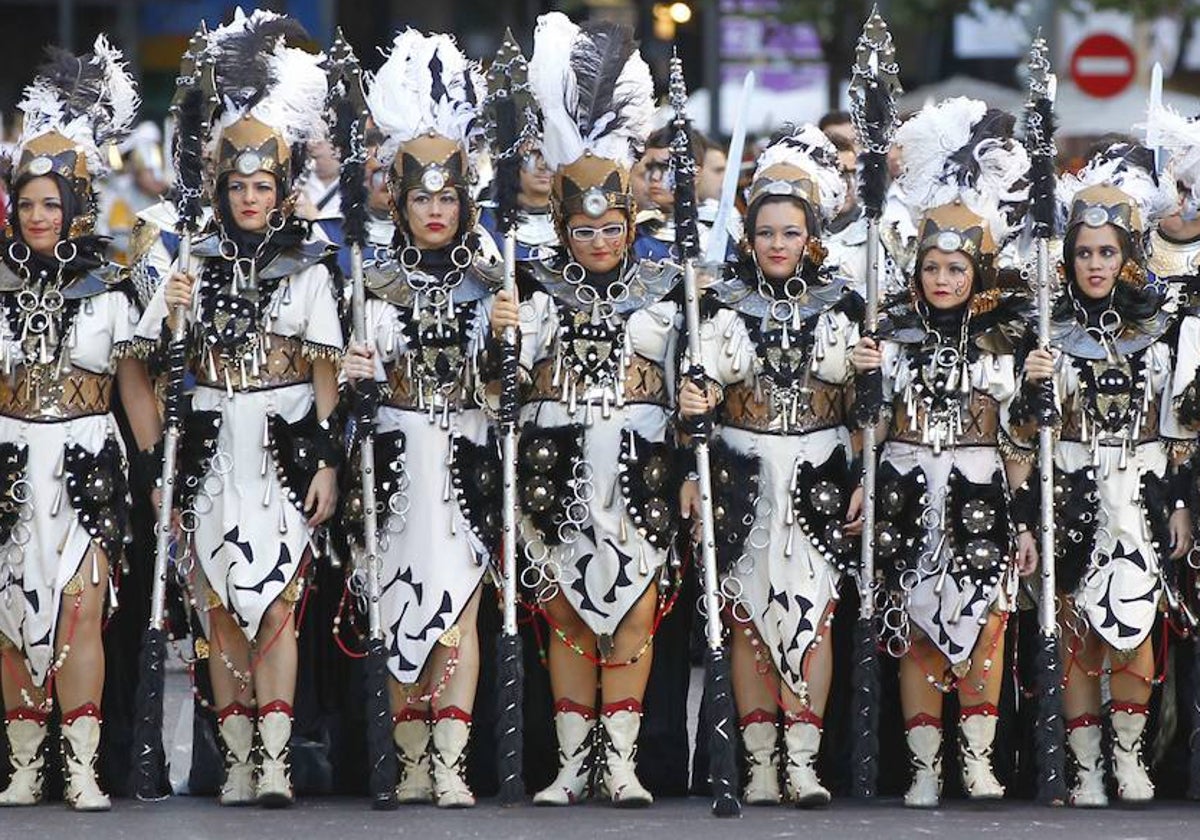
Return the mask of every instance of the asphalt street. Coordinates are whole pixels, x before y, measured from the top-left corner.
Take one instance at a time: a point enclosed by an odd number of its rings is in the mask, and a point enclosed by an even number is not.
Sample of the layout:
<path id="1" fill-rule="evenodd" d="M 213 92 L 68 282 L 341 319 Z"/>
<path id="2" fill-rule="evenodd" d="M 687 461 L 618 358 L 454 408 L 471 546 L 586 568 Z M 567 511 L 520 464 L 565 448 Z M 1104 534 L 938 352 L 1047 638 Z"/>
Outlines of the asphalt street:
<path id="1" fill-rule="evenodd" d="M 408 837 L 423 840 L 484 838 L 491 840 L 614 838 L 653 838 L 657 840 L 740 840 L 819 837 L 828 840 L 886 840 L 934 837 L 943 840 L 986 837 L 1067 840 L 1176 840 L 1193 835 L 1200 822 L 1200 803 L 1164 802 L 1143 810 L 1074 811 L 1014 801 L 983 809 L 958 800 L 937 811 L 917 812 L 904 809 L 897 798 L 867 804 L 840 799 L 823 811 L 799 811 L 785 807 L 747 808 L 736 821 L 711 817 L 708 799 L 665 799 L 642 811 L 617 810 L 599 802 L 563 809 L 536 808 L 529 804 L 505 809 L 492 800 L 482 800 L 474 810 L 449 812 L 423 805 L 390 812 L 372 812 L 366 799 L 308 797 L 287 811 L 265 811 L 255 808 L 224 809 L 211 799 L 178 795 L 154 804 L 118 799 L 108 814 L 75 814 L 58 802 L 37 807 L 0 810 L 0 840 L 27 840 L 32 837 L 71 840 L 202 840 L 287 838 L 291 840 L 371 840 L 375 838 Z M 165 730 L 176 782 L 182 782 L 190 756 L 190 693 L 186 677 L 177 664 L 168 674 Z M 693 699 L 698 704 L 700 689 L 698 670 Z"/>
<path id="2" fill-rule="evenodd" d="M 1012 803 L 985 811 L 958 803 L 934 812 L 907 812 L 896 799 L 868 806 L 839 801 L 823 812 L 806 812 L 783 808 L 747 809 L 739 820 L 719 820 L 710 816 L 706 800 L 667 800 L 642 811 L 622 811 L 595 803 L 563 809 L 501 808 L 489 800 L 468 811 L 444 812 L 425 805 L 384 813 L 372 812 L 365 801 L 342 799 L 309 799 L 286 811 L 220 808 L 212 800 L 178 796 L 156 804 L 118 801 L 110 814 L 76 815 L 60 804 L 0 812 L 0 838 L 55 838 L 187 840 L 218 838 L 301 838 L 305 840 L 407 837 L 425 840 L 481 838 L 488 840 L 534 838 L 687 838 L 691 840 L 721 840 L 751 838 L 828 838 L 839 840 L 870 840 L 935 837 L 944 840 L 979 837 L 1146 840 L 1191 836 L 1200 817 L 1200 806 L 1171 802 L 1140 811 L 1114 810 L 1085 812 Z"/>

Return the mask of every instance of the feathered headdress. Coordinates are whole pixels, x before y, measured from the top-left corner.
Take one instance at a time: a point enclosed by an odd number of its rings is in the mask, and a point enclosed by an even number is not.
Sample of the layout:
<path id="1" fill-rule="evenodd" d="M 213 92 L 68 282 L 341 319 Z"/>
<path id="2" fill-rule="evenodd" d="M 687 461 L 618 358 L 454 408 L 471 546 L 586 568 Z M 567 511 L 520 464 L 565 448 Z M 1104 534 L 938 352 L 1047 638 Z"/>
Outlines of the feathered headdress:
<path id="1" fill-rule="evenodd" d="M 309 38 L 301 25 L 291 18 L 258 9 L 248 16 L 238 8 L 231 23 L 217 29 L 208 37 L 206 57 L 214 62 L 216 89 L 221 102 L 215 123 L 215 175 L 218 179 L 233 170 L 248 175 L 260 170 L 274 173 L 286 190 L 291 180 L 291 145 L 325 136 L 324 112 L 327 87 L 323 53 L 314 54 L 287 44 Z"/>
<path id="2" fill-rule="evenodd" d="M 797 127 L 792 127 L 774 138 L 771 143 L 758 157 L 747 199 L 750 208 L 769 196 L 790 196 L 804 201 L 816 216 L 816 221 L 823 225 L 834 217 L 845 201 L 846 185 L 841 176 L 836 149 L 826 135 L 816 126 L 807 124 Z"/>
<path id="3" fill-rule="evenodd" d="M 1060 203 L 1067 211 L 1067 230 L 1082 224 L 1093 228 L 1111 224 L 1127 232 L 1135 249 L 1141 248 L 1143 238 L 1160 218 L 1173 212 L 1179 203 L 1174 178 L 1156 175 L 1153 151 L 1138 143 L 1116 142 L 1094 155 L 1078 173 L 1064 175 L 1058 181 L 1058 196 Z"/>
<path id="4" fill-rule="evenodd" d="M 1183 186 L 1188 192 L 1183 198 L 1184 211 L 1191 215 L 1200 211 L 1200 119 L 1187 119 L 1169 105 L 1161 105 L 1150 110 L 1146 125 L 1134 127 L 1144 129 L 1148 139 L 1153 136 L 1157 145 L 1168 152 L 1168 168 L 1177 183 Z"/>
<path id="5" fill-rule="evenodd" d="M 393 194 L 399 196 L 417 187 L 435 193 L 449 186 L 465 192 L 472 179 L 470 155 L 482 131 L 477 115 L 485 86 L 476 64 L 466 58 L 450 35 L 426 35 L 410 28 L 396 35 L 383 66 L 367 79 L 367 102 L 374 121 L 386 138 L 378 154 L 381 162 L 392 162 L 391 175 Z"/>
<path id="6" fill-rule="evenodd" d="M 1028 154 L 1013 137 L 1015 118 L 980 101 L 959 97 L 926 107 L 897 130 L 894 142 L 901 147 L 901 171 L 897 180 L 912 213 L 919 218 L 917 245 L 918 254 L 935 247 L 941 251 L 966 253 L 982 273 L 982 288 L 988 288 L 996 279 L 990 275 L 993 257 L 1017 235 L 1028 198 Z"/>
<path id="7" fill-rule="evenodd" d="M 543 154 L 548 165 L 555 170 L 554 195 L 561 219 L 582 212 L 596 219 L 612 207 L 634 211 L 629 188 L 629 171 L 649 132 L 653 113 L 653 84 L 648 67 L 639 54 L 630 28 L 609 22 L 589 22 L 579 27 L 562 14 L 555 12 L 540 17 L 535 31 L 534 51 L 529 66 L 529 81 L 543 114 Z"/>
<path id="8" fill-rule="evenodd" d="M 66 179 L 82 208 L 79 218 L 87 218 L 94 205 L 90 180 L 109 172 L 108 157 L 102 149 L 109 144 L 119 142 L 128 132 L 140 105 L 140 100 L 133 80 L 126 69 L 122 54 L 101 34 L 95 41 L 92 53 L 77 57 L 60 48 L 50 48 L 47 62 L 39 70 L 37 77 L 26 89 L 18 106 L 25 116 L 14 157 L 17 163 L 10 172 L 10 185 L 15 188 L 30 178 L 54 173 Z"/>

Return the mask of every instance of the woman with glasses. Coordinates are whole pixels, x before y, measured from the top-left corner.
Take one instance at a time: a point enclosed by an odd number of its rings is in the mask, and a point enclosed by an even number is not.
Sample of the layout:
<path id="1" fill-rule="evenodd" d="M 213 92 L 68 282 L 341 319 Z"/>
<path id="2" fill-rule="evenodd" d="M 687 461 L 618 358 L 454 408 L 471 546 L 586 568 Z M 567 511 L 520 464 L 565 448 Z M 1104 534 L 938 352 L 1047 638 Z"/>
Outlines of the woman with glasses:
<path id="1" fill-rule="evenodd" d="M 842 574 L 857 560 L 856 517 L 848 512 L 851 493 L 857 481 L 845 415 L 844 387 L 850 378 L 849 351 L 857 340 L 862 299 L 847 289 L 845 279 L 826 267 L 819 234 L 845 200 L 845 190 L 832 144 L 817 128 L 809 125 L 783 131 L 759 157 L 748 197 L 745 241 L 739 258 L 705 297 L 706 321 L 701 331 L 706 385 L 687 382 L 680 389 L 679 410 L 684 419 L 716 412 L 717 431 L 711 446 L 719 564 L 728 625 L 732 628 L 733 686 L 749 773 L 743 797 L 748 804 L 772 805 L 782 800 L 803 807 L 826 805 L 830 798 L 815 771 L 832 671 L 831 624 Z M 683 506 L 698 517 L 696 482 L 684 485 Z M 784 791 L 780 790 L 779 719 L 782 711 Z"/>
<path id="2" fill-rule="evenodd" d="M 369 161 L 367 170 L 387 174 L 394 223 L 387 246 L 375 247 L 366 265 L 368 344 L 356 344 L 345 357 L 344 372 L 350 380 L 379 380 L 382 391 L 376 422 L 375 456 L 379 487 L 382 570 L 381 614 L 390 675 L 393 735 L 401 763 L 397 797 L 401 803 L 433 802 L 441 808 L 470 808 L 476 801 L 464 777 L 480 662 L 477 622 L 481 584 L 498 544 L 499 477 L 496 439 L 481 404 L 481 383 L 475 362 L 487 334 L 486 309 L 495 277 L 483 274 L 496 260 L 491 238 L 475 226 L 476 209 L 469 190 L 475 173 L 470 154 L 480 136 L 476 105 L 482 98 L 482 82 L 449 35 L 425 35 L 412 29 L 400 33 L 366 94 L 371 116 L 385 137 L 377 156 L 385 169 Z M 423 68 L 428 90 L 407 85 L 416 67 Z M 359 593 L 365 584 L 354 574 L 347 585 Z"/>
<path id="3" fill-rule="evenodd" d="M 568 805 L 587 797 L 597 759 L 604 792 L 618 807 L 648 805 L 653 799 L 635 774 L 635 756 L 656 628 L 670 581 L 670 549 L 678 516 L 672 465 L 671 402 L 680 306 L 665 298 L 679 278 L 676 267 L 636 259 L 631 253 L 635 209 L 628 187 L 634 147 L 644 141 L 652 108 L 652 81 L 627 29 L 604 24 L 578 27 L 558 12 L 539 18 L 529 78 L 545 119 L 544 155 L 555 170 L 553 199 L 563 250 L 551 260 L 530 264 L 520 303 L 507 293 L 498 293 L 490 321 L 497 341 L 507 326 L 520 330 L 520 364 L 526 383 L 518 472 L 523 563 L 520 579 L 530 605 L 550 623 L 549 666 L 561 767 L 553 783 L 534 797 L 537 804 Z M 603 79 L 620 77 L 623 97 L 598 86 Z"/>

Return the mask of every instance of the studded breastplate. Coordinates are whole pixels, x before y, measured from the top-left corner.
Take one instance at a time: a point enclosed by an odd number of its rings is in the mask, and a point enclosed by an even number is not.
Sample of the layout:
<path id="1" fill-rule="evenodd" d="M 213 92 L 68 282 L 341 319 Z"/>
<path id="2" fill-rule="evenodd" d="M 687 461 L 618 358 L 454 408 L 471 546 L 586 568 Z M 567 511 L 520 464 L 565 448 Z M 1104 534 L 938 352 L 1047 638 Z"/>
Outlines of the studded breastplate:
<path id="1" fill-rule="evenodd" d="M 1078 376 L 1079 390 L 1064 403 L 1062 439 L 1094 444 L 1123 445 L 1157 439 L 1159 398 L 1153 393 L 1148 374 L 1144 351 L 1128 356 L 1119 355 L 1107 360 L 1090 360 L 1068 357 Z"/>
<path id="2" fill-rule="evenodd" d="M 410 410 L 429 411 L 432 420 L 438 412 L 448 416 L 449 412 L 475 406 L 473 391 L 472 359 L 468 349 L 470 338 L 469 329 L 476 316 L 476 300 L 447 304 L 418 302 L 417 306 L 399 309 L 406 346 L 404 350 L 396 349 L 387 354 L 394 360 L 385 364 L 388 380 L 388 402 L 395 407 Z"/>

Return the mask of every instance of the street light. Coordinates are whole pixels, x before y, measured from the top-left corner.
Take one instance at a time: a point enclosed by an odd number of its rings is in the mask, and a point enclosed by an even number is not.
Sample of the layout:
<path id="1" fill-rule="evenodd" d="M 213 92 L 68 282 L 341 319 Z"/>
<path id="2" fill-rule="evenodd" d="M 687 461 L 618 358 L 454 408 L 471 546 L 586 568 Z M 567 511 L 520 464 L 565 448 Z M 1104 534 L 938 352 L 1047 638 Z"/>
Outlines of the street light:
<path id="1" fill-rule="evenodd" d="M 653 18 L 653 33 L 656 38 L 663 41 L 674 41 L 677 26 L 686 24 L 691 21 L 693 14 L 692 7 L 686 2 L 678 1 L 669 3 L 655 3 L 652 10 Z"/>

